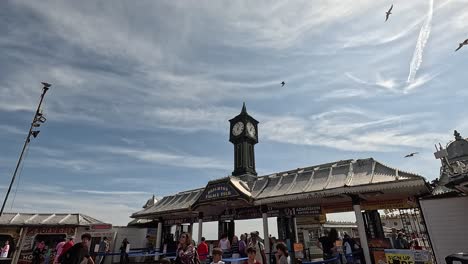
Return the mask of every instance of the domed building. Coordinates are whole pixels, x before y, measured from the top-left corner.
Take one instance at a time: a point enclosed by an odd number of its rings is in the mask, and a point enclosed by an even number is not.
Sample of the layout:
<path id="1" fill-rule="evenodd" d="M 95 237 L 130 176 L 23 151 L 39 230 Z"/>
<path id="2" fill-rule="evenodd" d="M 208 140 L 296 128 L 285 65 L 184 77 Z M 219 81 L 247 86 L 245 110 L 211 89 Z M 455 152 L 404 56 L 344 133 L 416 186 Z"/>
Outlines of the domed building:
<path id="1" fill-rule="evenodd" d="M 468 237 L 468 230 L 465 225 L 468 221 L 468 213 L 466 209 L 468 205 L 468 176 L 468 140 L 462 137 L 458 131 L 454 131 L 455 140 L 448 143 L 444 149 L 440 144 L 435 153 L 435 159 L 441 159 L 440 178 L 434 182 L 436 187 L 432 190 L 432 195 L 421 198 L 419 202 L 424 216 L 428 233 L 433 245 L 434 253 L 438 263 L 450 263 L 454 260 L 462 261 L 463 257 L 463 253 L 457 252 L 466 252 L 466 244 L 463 239 Z"/>
<path id="2" fill-rule="evenodd" d="M 459 132 L 455 130 L 454 133 L 455 140 L 448 143 L 445 149 L 441 147 L 435 154 L 436 158 L 441 159 L 442 163 L 440 176 L 438 186 L 434 189 L 433 194 L 438 195 L 446 193 L 454 192 L 454 189 L 468 194 L 468 140 L 462 137 Z"/>

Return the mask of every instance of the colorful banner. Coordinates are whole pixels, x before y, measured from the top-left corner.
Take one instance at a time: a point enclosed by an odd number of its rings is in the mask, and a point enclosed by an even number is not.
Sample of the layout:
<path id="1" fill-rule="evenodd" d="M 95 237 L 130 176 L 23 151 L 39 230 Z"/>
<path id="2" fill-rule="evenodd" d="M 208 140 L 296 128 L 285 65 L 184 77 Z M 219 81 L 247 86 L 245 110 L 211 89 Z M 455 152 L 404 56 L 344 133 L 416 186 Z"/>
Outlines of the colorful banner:
<path id="1" fill-rule="evenodd" d="M 392 252 L 392 253 L 385 251 L 386 261 L 387 259 L 387 264 L 415 264 L 414 255 L 411 251 L 405 252 L 400 251 L 398 252 Z"/>

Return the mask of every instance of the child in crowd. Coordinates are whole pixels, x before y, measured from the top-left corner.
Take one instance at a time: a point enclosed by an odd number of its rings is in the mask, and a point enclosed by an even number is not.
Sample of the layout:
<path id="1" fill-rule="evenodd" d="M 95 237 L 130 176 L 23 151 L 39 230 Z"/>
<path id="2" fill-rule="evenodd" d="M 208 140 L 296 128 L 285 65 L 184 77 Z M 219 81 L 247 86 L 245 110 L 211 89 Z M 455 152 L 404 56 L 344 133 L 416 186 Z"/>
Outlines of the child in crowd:
<path id="1" fill-rule="evenodd" d="M 246 264 L 260 264 L 256 259 L 256 255 L 257 253 L 255 247 L 250 247 L 247 249 L 247 253 L 248 259 L 245 263 Z"/>
<path id="2" fill-rule="evenodd" d="M 220 248 L 215 248 L 212 250 L 213 262 L 210 264 L 224 264 L 226 263 L 222 261 L 223 250 Z"/>

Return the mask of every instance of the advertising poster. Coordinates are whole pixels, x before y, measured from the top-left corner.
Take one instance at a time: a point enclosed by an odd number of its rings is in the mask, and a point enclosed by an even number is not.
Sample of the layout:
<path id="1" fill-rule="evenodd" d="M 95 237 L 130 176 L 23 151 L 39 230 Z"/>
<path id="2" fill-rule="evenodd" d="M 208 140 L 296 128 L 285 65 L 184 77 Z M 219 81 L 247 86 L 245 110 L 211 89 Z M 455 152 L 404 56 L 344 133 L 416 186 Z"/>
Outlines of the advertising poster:
<path id="1" fill-rule="evenodd" d="M 303 252 L 304 248 L 303 244 L 301 243 L 294 243 L 293 246 L 295 254 L 296 259 L 297 258 L 301 258 L 300 259 L 304 258 Z"/>
<path id="2" fill-rule="evenodd" d="M 387 262 L 387 264 L 415 264 L 414 253 L 412 250 L 405 250 L 391 249 L 387 249 L 386 251 L 385 249 L 385 254 Z"/>

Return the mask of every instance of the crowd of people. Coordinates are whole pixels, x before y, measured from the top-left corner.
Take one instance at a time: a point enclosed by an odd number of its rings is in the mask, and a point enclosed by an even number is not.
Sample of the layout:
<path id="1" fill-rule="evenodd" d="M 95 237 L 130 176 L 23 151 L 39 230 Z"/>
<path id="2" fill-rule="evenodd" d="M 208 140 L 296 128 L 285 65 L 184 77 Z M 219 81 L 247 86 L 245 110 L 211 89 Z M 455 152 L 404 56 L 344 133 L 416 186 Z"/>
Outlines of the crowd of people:
<path id="1" fill-rule="evenodd" d="M 49 263 L 58 264 L 103 264 L 106 256 L 104 254 L 96 256 L 96 260 L 94 261 L 89 252 L 90 243 L 91 239 L 91 235 L 86 233 L 81 236 L 81 242 L 77 243 L 74 242 L 75 237 L 71 236 L 66 239 L 62 239 L 56 244 L 54 248 L 48 246 L 45 241 L 37 241 L 34 249 L 32 253 L 32 264 L 45 264 Z M 109 252 L 109 240 L 105 236 L 99 245 L 99 252 Z"/>
<path id="2" fill-rule="evenodd" d="M 176 243 L 168 243 L 166 252 L 175 252 L 175 264 L 224 264 L 223 259 L 229 258 L 232 264 L 266 264 L 269 257 L 272 264 L 291 264 L 288 248 L 284 243 L 271 236 L 266 241 L 260 237 L 258 230 L 249 234 L 245 233 L 238 236 L 234 235 L 230 240 L 227 234 L 222 234 L 210 255 L 209 246 L 203 236 L 197 246 L 189 233 L 184 233 L 179 236 L 179 241 L 175 242 L 172 235 L 167 238 Z M 74 237 L 70 237 L 59 242 L 55 247 L 55 258 L 51 253 L 52 249 L 48 247 L 44 241 L 37 241 L 32 254 L 32 264 L 52 263 L 57 264 L 103 264 L 110 249 L 109 241 L 106 237 L 100 242 L 97 256 L 94 261 L 89 252 L 91 234 L 82 234 L 80 243 L 74 243 Z M 324 260 L 332 259 L 340 255 L 346 258 L 346 263 L 364 263 L 362 249 L 358 242 L 345 233 L 341 239 L 336 229 L 332 228 L 318 239 L 317 245 L 322 251 Z M 409 243 L 402 232 L 398 233 L 394 230 L 390 236 L 392 247 L 398 249 L 409 249 L 422 250 L 416 239 Z M 125 237 L 120 247 L 120 264 L 129 264 L 128 246 L 129 241 Z M 7 258 L 9 250 L 9 244 L 7 240 L 1 249 L 0 258 Z M 151 253 L 154 247 L 147 235 L 147 252 Z M 271 254 L 266 254 L 264 243 L 269 243 Z M 164 257 L 159 261 L 163 264 L 169 264 Z"/>
<path id="3" fill-rule="evenodd" d="M 230 258 L 230 263 L 237 264 L 266 264 L 267 256 L 265 252 L 264 240 L 260 238 L 259 233 L 256 231 L 249 234 L 243 234 L 239 237 L 234 235 L 230 241 L 226 233 L 221 236 L 216 246 L 211 253 L 211 258 L 209 255 L 209 247 L 204 237 L 202 237 L 200 243 L 196 246 L 189 233 L 183 233 L 179 238 L 179 242 L 176 251 L 175 264 L 224 264 L 223 259 Z M 289 254 L 286 244 L 275 241 L 271 250 L 275 252 L 272 258 L 276 264 L 290 264 Z M 163 258 L 160 263 L 169 264 L 168 260 Z"/>
<path id="4" fill-rule="evenodd" d="M 345 233 L 342 238 L 338 236 L 338 231 L 332 227 L 329 231 L 325 230 L 324 235 L 318 239 L 317 245 L 323 252 L 323 259 L 327 260 L 335 258 L 340 254 L 343 258 L 342 263 L 365 263 L 363 252 L 360 243 Z M 403 249 L 422 250 L 423 248 L 419 244 L 418 240 L 414 237 L 409 243 L 407 238 L 403 232 L 398 232 L 394 228 L 391 235 L 387 239 L 390 243 L 387 247 L 395 249 Z"/>

